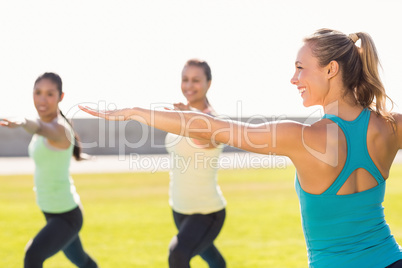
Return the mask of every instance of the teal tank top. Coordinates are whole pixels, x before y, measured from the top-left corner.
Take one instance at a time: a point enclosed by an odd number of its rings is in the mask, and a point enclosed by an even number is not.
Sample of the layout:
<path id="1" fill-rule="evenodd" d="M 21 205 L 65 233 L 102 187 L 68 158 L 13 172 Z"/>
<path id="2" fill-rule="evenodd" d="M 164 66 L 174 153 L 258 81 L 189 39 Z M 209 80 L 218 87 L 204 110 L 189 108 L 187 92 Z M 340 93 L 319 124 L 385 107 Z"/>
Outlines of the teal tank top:
<path id="1" fill-rule="evenodd" d="M 50 145 L 45 137 L 35 134 L 33 136 L 28 149 L 30 157 L 33 158 L 35 165 L 34 181 L 36 196 L 37 203 L 41 210 L 48 213 L 63 213 L 71 210 L 77 207 L 80 202 L 80 199 L 77 193 L 72 179 L 70 176 L 69 170 L 74 144 L 74 136 L 71 129 L 66 122 L 66 127 L 71 133 L 72 142 L 69 148 L 65 149 L 61 149 L 55 148 Z"/>
<path id="2" fill-rule="evenodd" d="M 301 187 L 296 174 L 295 188 L 299 198 L 301 213 L 302 226 L 307 247 L 309 267 L 322 268 L 353 268 L 357 267 L 374 268 L 383 268 L 397 261 L 402 259 L 402 249 L 391 234 L 390 229 L 384 218 L 384 209 L 382 205 L 384 199 L 386 183 L 380 172 L 373 162 L 368 152 L 367 145 L 367 130 L 371 112 L 365 108 L 354 121 L 346 121 L 334 115 L 326 115 L 322 118 L 327 118 L 333 121 L 342 129 L 347 141 L 347 157 L 343 168 L 337 179 L 324 193 L 317 195 L 307 193 Z M 378 186 L 365 191 L 348 195 L 336 195 L 339 190 L 354 170 L 364 168 L 377 180 Z"/>

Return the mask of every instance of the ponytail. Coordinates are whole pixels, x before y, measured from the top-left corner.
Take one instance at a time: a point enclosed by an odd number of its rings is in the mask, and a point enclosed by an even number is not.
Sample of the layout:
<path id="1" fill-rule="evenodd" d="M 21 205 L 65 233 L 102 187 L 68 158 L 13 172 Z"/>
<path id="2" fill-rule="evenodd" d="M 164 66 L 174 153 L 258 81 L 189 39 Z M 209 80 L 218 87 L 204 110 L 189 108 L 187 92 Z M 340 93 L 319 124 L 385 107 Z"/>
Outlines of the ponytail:
<path id="1" fill-rule="evenodd" d="M 361 45 L 360 48 L 356 47 L 358 49 L 362 65 L 362 70 L 360 78 L 355 90 L 357 101 L 364 107 L 369 107 L 378 114 L 389 120 L 390 122 L 395 123 L 395 121 L 390 112 L 386 110 L 386 103 L 387 97 L 390 101 L 393 108 L 394 103 L 387 95 L 379 75 L 378 68 L 380 64 L 377 51 L 371 36 L 363 32 L 355 33 L 361 41 Z"/>
<path id="2" fill-rule="evenodd" d="M 72 128 L 74 135 L 74 141 L 73 156 L 77 162 L 78 161 L 84 160 L 81 153 L 82 149 L 81 150 L 81 145 L 78 134 L 75 131 L 72 125 L 72 124 L 65 116 L 60 109 L 60 113 L 61 115 L 66 121 L 70 126 Z"/>

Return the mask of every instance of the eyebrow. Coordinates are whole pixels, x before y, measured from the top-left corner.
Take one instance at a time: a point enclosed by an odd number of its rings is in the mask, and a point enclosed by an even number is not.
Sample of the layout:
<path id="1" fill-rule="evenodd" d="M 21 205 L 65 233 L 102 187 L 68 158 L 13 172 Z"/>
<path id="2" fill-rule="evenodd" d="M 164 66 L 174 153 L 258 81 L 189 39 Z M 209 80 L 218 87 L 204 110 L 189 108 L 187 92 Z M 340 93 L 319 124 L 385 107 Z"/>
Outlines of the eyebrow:
<path id="1" fill-rule="evenodd" d="M 201 79 L 201 76 L 194 76 L 190 78 L 197 79 Z M 182 76 L 182 78 L 189 78 L 191 77 L 186 76 Z"/>
<path id="2" fill-rule="evenodd" d="M 58 91 L 58 89 L 49 89 L 45 91 L 49 91 L 53 92 Z M 44 89 L 39 87 L 35 87 L 34 90 L 34 91 L 37 90 L 46 90 Z"/>
<path id="3" fill-rule="evenodd" d="M 298 61 L 297 62 L 296 60 L 295 65 L 300 64 L 302 64 L 302 62 Z"/>

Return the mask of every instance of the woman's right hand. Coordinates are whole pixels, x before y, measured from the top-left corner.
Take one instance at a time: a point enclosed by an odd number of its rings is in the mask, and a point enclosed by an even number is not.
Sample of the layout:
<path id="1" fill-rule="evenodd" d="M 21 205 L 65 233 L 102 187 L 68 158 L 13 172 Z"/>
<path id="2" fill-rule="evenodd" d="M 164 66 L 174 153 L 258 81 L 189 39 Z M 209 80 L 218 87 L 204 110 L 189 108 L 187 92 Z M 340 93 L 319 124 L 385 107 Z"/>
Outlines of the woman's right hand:
<path id="1" fill-rule="evenodd" d="M 26 121 L 25 120 L 25 119 L 10 120 L 6 119 L 1 119 L 0 124 L 0 126 L 2 126 L 10 128 L 16 128 L 24 126 Z"/>

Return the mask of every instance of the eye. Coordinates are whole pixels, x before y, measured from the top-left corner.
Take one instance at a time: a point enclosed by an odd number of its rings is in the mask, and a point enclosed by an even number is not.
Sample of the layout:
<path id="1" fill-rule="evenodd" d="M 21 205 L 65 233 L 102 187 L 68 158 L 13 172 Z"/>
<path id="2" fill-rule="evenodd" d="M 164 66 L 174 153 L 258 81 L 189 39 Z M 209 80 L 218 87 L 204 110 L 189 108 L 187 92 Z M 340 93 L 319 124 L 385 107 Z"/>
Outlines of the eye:
<path id="1" fill-rule="evenodd" d="M 300 70 L 304 68 L 300 66 L 299 66 L 295 67 Z"/>

